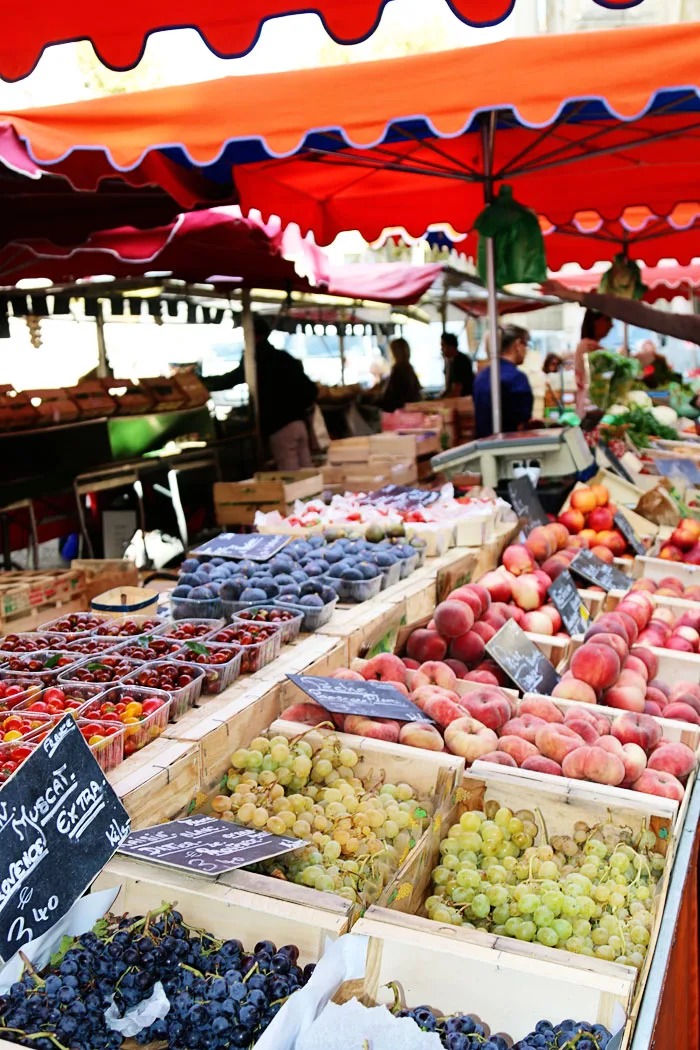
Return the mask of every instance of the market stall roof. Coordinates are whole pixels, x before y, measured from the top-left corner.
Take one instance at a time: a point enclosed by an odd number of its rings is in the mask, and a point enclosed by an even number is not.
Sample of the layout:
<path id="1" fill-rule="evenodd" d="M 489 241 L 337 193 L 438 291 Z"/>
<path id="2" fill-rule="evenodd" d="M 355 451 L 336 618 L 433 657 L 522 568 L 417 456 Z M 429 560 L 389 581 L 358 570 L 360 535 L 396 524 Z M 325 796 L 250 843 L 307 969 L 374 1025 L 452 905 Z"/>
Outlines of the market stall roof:
<path id="1" fill-rule="evenodd" d="M 243 211 L 254 207 L 315 232 L 319 243 L 328 243 L 342 230 L 357 229 L 371 241 L 387 226 L 400 225 L 418 237 L 434 222 L 449 222 L 457 229 L 470 229 L 484 202 L 484 188 L 512 182 L 516 197 L 555 224 L 566 223 L 582 208 L 616 220 L 629 205 L 645 205 L 658 215 L 668 215 L 677 203 L 696 199 L 700 135 L 700 23 L 683 24 L 508 40 L 488 45 L 389 60 L 250 77 L 238 77 L 2 115 L 0 120 L 13 125 L 36 165 L 75 179 L 88 158 L 122 174 L 131 172 L 155 152 L 184 169 L 197 165 L 210 182 L 234 180 Z M 503 69 L 517 69 L 518 77 L 504 78 Z"/>
<path id="2" fill-rule="evenodd" d="M 648 302 L 663 300 L 669 301 L 679 296 L 689 299 L 700 287 L 700 264 L 683 266 L 679 265 L 670 265 L 642 268 L 642 281 L 648 287 L 643 299 Z M 578 273 L 553 273 L 552 279 L 573 290 L 585 292 L 598 290 L 603 271 Z"/>
<path id="3" fill-rule="evenodd" d="M 30 73 L 45 47 L 52 44 L 83 39 L 91 40 L 102 62 L 115 70 L 134 67 L 142 57 L 147 36 L 154 31 L 177 28 L 193 28 L 199 31 L 211 51 L 222 57 L 237 57 L 251 50 L 257 41 L 264 21 L 288 14 L 314 12 L 321 18 L 329 35 L 341 44 L 356 43 L 370 36 L 377 27 L 387 0 L 300 0 L 237 0 L 227 6 L 216 0 L 123 0 L 118 4 L 96 4 L 91 0 L 71 0 L 66 4 L 58 4 L 53 0 L 32 0 L 26 5 L 10 4 L 3 13 L 3 31 L 0 40 L 0 78 L 16 81 Z M 503 21 L 513 10 L 516 0 L 445 0 L 455 15 L 471 26 L 491 26 Z M 620 9 L 634 6 L 640 0 L 594 0 L 605 7 Z"/>
<path id="4" fill-rule="evenodd" d="M 229 281 L 241 287 L 294 288 L 306 289 L 329 285 L 328 257 L 310 238 L 302 238 L 296 225 L 284 227 L 276 217 L 266 223 L 254 212 L 245 217 L 235 205 L 178 215 L 174 221 L 164 226 L 143 230 L 130 226 L 100 231 L 76 248 L 69 249 L 38 239 L 11 242 L 0 250 L 0 280 L 6 284 L 25 278 L 47 278 L 56 283 L 103 274 L 119 277 L 141 276 L 151 272 L 169 273 L 184 281 L 207 282 L 215 272 L 226 272 Z"/>

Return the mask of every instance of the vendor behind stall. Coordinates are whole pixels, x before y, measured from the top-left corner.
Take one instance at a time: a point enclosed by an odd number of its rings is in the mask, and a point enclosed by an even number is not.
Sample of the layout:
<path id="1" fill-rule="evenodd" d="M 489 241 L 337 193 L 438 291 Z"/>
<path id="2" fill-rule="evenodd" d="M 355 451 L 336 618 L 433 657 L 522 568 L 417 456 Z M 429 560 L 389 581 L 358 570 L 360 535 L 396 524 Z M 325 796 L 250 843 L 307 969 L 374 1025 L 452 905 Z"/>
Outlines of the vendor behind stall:
<path id="1" fill-rule="evenodd" d="M 502 433 L 510 433 L 525 428 L 532 415 L 533 395 L 529 380 L 520 367 L 525 360 L 529 342 L 529 333 L 524 329 L 514 325 L 507 325 L 501 331 L 501 351 L 500 370 Z M 473 393 L 476 428 L 476 439 L 493 435 L 493 429 L 489 365 L 478 373 L 474 381 Z"/>
<path id="2" fill-rule="evenodd" d="M 441 351 L 445 361 L 445 386 L 443 397 L 449 398 L 472 396 L 474 380 L 472 360 L 467 354 L 459 352 L 457 335 L 447 332 L 443 332 L 441 338 Z"/>
<path id="3" fill-rule="evenodd" d="M 285 351 L 276 349 L 269 341 L 272 328 L 265 318 L 255 314 L 254 322 L 260 426 L 262 436 L 268 440 L 272 456 L 279 470 L 296 470 L 310 467 L 312 463 L 307 426 L 307 421 L 317 397 L 317 387 L 306 375 L 300 362 Z M 224 391 L 246 382 L 244 360 L 234 371 L 222 375 L 207 377 L 202 380 L 210 391 Z"/>
<path id="4" fill-rule="evenodd" d="M 404 338 L 396 338 L 390 342 L 389 346 L 394 363 L 383 392 L 381 404 L 382 409 L 387 412 L 393 412 L 404 407 L 407 403 L 420 401 L 422 392 L 418 378 L 410 362 L 410 346 Z"/>

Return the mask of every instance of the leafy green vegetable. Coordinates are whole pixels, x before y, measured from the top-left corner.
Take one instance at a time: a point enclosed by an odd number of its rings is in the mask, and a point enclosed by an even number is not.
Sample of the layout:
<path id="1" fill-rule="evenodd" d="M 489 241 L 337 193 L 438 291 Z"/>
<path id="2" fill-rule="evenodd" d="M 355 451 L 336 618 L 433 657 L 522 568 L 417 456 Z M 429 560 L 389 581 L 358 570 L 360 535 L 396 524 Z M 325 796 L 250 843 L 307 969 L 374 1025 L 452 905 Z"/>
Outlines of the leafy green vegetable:
<path id="1" fill-rule="evenodd" d="M 658 421 L 652 412 L 639 406 L 632 406 L 624 416 L 615 416 L 610 426 L 624 428 L 625 432 L 638 448 L 646 448 L 650 445 L 649 437 L 656 437 L 671 440 L 677 439 L 678 435 L 675 429 Z"/>

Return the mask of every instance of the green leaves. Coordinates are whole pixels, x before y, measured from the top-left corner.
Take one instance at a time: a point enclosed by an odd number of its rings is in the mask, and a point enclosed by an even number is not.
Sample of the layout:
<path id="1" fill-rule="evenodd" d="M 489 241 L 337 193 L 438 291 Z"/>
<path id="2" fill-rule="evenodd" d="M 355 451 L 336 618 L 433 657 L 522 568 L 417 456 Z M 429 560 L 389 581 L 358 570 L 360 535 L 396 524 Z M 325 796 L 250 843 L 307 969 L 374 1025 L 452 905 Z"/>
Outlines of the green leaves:
<path id="1" fill-rule="evenodd" d="M 185 644 L 187 648 L 198 655 L 203 655 L 210 656 L 210 649 L 202 643 L 195 641 L 187 641 Z"/>

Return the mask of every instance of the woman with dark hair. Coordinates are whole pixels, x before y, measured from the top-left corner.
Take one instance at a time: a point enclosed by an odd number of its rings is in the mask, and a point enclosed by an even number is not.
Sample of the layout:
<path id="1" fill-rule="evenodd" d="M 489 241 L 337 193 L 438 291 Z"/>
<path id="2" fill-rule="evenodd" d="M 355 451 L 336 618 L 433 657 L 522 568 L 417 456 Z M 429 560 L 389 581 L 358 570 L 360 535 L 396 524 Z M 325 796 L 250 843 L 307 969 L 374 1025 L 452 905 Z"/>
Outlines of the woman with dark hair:
<path id="1" fill-rule="evenodd" d="M 563 360 L 557 353 L 549 353 L 545 358 L 543 365 L 543 372 L 545 375 L 556 374 L 560 371 L 563 365 Z"/>
<path id="2" fill-rule="evenodd" d="M 384 411 L 391 412 L 402 408 L 408 403 L 420 400 L 422 392 L 418 378 L 410 362 L 410 346 L 404 338 L 396 338 L 390 342 L 389 346 L 394 362 L 387 384 L 382 397 L 381 406 Z"/>
<path id="3" fill-rule="evenodd" d="M 600 343 L 611 330 L 613 326 L 612 320 L 607 316 L 591 309 L 587 309 L 582 323 L 581 338 L 576 348 L 574 362 L 574 366 L 576 385 L 576 409 L 578 417 L 583 419 L 587 409 L 589 382 L 587 371 L 587 355 L 593 351 L 601 349 Z"/>

